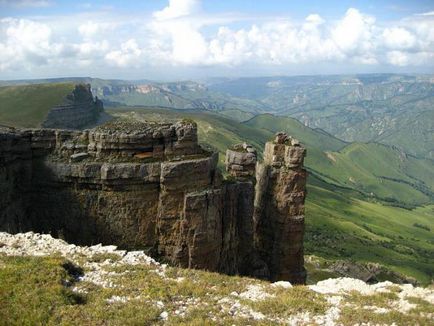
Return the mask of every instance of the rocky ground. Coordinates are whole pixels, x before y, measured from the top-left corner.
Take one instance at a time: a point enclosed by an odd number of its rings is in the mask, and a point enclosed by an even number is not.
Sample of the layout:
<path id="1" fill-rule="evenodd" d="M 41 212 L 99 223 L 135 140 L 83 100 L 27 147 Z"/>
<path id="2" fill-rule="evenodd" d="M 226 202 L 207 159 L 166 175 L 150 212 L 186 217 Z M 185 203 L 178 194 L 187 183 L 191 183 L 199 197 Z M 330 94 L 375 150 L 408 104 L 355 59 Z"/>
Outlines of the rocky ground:
<path id="1" fill-rule="evenodd" d="M 415 287 L 410 284 L 401 285 L 385 282 L 370 285 L 359 280 L 348 278 L 327 279 L 310 286 L 292 286 L 287 282 L 270 283 L 253 279 L 171 267 L 157 262 L 140 251 L 120 251 L 114 246 L 102 246 L 80 247 L 46 235 L 29 232 L 15 235 L 0 232 L 0 324 L 109 324 L 113 325 L 138 324 L 201 325 L 205 324 L 230 325 L 377 325 L 434 325 L 434 288 Z M 60 297 L 59 301 L 53 302 L 55 296 Z M 27 300 L 27 295 L 32 296 L 31 301 Z"/>

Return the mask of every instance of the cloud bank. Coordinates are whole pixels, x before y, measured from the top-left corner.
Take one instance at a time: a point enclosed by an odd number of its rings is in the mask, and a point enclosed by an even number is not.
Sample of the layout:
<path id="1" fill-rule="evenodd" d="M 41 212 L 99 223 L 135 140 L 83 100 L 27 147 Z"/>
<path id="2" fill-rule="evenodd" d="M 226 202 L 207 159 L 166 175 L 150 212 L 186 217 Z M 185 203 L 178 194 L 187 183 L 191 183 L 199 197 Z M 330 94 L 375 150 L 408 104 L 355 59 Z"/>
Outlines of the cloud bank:
<path id="1" fill-rule="evenodd" d="M 215 15 L 204 12 L 200 0 L 169 0 L 167 6 L 144 17 L 137 16 L 125 18 L 119 15 L 94 13 L 72 17 L 66 28 L 58 29 L 62 22 L 52 17 L 46 19 L 0 18 L 0 73 L 29 72 L 48 67 L 60 69 L 74 65 L 86 71 L 86 67 L 144 69 L 148 67 L 218 67 L 235 68 L 245 65 L 280 66 L 284 67 L 303 64 L 327 64 L 344 65 L 413 67 L 420 66 L 433 67 L 434 57 L 434 12 L 429 12 L 415 15 L 393 22 L 378 21 L 376 17 L 368 15 L 355 8 L 349 8 L 340 19 L 328 21 L 318 13 L 311 13 L 301 23 L 278 17 L 255 23 L 243 22 L 242 27 L 235 28 L 238 18 L 230 15 Z M 47 1 L 36 1 L 42 5 Z M 28 1 L 20 1 L 23 5 Z"/>

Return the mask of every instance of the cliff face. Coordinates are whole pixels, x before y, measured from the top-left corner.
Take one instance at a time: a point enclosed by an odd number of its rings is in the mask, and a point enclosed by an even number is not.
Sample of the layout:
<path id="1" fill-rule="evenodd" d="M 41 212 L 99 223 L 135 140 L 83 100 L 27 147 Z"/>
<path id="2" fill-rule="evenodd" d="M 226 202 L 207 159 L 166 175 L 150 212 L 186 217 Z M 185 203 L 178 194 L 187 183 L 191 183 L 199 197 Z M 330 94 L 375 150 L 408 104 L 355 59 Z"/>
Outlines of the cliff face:
<path id="1" fill-rule="evenodd" d="M 67 95 L 62 104 L 54 107 L 49 111 L 45 120 L 42 124 L 42 127 L 47 128 L 72 129 L 79 129 L 96 122 L 100 114 L 103 110 L 103 103 L 97 98 L 94 99 L 92 94 L 90 84 L 77 84 L 71 94 Z"/>
<path id="2" fill-rule="evenodd" d="M 74 131 L 45 129 L 35 130 L 5 130 L 0 133 L 0 175 L 2 195 L 0 199 L 0 229 L 12 233 L 31 230 L 51 234 L 79 244 L 112 243 L 127 249 L 145 249 L 154 256 L 161 257 L 175 265 L 246 275 L 303 282 L 302 236 L 303 228 L 302 208 L 305 172 L 302 167 L 302 147 L 281 145 L 287 149 L 285 159 L 297 165 L 289 168 L 268 167 L 269 159 L 264 163 L 268 168 L 260 167 L 255 177 L 256 153 L 250 146 L 242 146 L 228 152 L 227 168 L 233 180 L 222 182 L 221 174 L 217 167 L 218 155 L 204 150 L 197 144 L 197 129 L 194 122 L 184 121 L 173 124 L 111 123 L 92 130 Z M 255 204 L 255 178 L 259 181 L 256 186 L 256 201 L 270 200 L 275 206 Z"/>

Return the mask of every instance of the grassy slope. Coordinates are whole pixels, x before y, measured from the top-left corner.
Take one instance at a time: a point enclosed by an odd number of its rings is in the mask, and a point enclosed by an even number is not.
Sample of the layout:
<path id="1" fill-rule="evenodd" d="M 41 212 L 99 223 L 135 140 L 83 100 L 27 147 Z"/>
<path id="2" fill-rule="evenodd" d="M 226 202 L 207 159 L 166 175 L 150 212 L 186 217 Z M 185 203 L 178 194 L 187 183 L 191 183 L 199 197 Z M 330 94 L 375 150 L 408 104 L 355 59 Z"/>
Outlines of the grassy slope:
<path id="1" fill-rule="evenodd" d="M 255 116 L 252 113 L 243 111 L 236 109 L 226 109 L 224 110 L 218 111 L 218 113 L 231 119 L 236 121 L 241 122 L 249 120 Z"/>
<path id="2" fill-rule="evenodd" d="M 313 130 L 310 128 L 305 126 L 295 119 L 286 117 L 279 117 L 269 114 L 261 114 L 263 115 L 258 115 L 247 121 L 244 123 L 247 125 L 254 128 L 258 128 L 267 130 L 273 133 L 283 130 L 300 139 L 307 148 L 320 148 L 324 150 L 329 150 L 334 151 L 343 148 L 346 144 L 345 142 L 332 136 L 321 130 Z"/>
<path id="3" fill-rule="evenodd" d="M 74 85 L 71 83 L 63 83 L 51 84 L 43 84 L 0 87 L 0 124 L 21 127 L 38 127 L 42 123 L 50 109 L 54 106 L 61 103 L 64 97 L 73 90 Z"/>
<path id="4" fill-rule="evenodd" d="M 405 203 L 409 205 L 418 205 L 432 202 L 434 198 L 434 162 L 430 160 L 419 159 L 404 155 L 400 151 L 390 147 L 374 143 L 363 144 L 359 143 L 352 143 L 338 152 L 327 152 L 322 159 L 314 162 L 310 167 L 316 171 L 324 173 L 338 184 L 359 190 L 367 194 L 372 194 L 386 200 Z"/>
<path id="5" fill-rule="evenodd" d="M 264 325 L 315 324 L 315 316 L 324 320 L 324 315 L 329 308 L 339 308 L 336 323 L 346 325 L 363 324 L 430 325 L 433 308 L 428 301 L 414 297 L 405 297 L 408 301 L 414 304 L 409 311 L 399 311 L 398 292 L 402 289 L 396 285 L 387 287 L 388 292 L 364 295 L 355 290 L 338 296 L 342 302 L 330 304 L 326 299 L 331 295 L 321 295 L 304 286 L 296 286 L 288 289 L 272 286 L 268 282 L 189 269 L 167 268 L 165 273 L 158 273 L 155 268 L 141 264 L 114 267 L 115 257 L 99 257 L 98 259 L 111 259 L 98 262 L 92 257 L 88 257 L 75 265 L 60 257 L 7 257 L 0 255 L 0 325 Z M 105 282 L 110 282 L 111 286 L 106 288 L 89 282 L 75 280 L 71 274 L 72 269 L 86 273 L 94 272 L 95 264 L 100 267 L 104 261 Z M 250 297 L 243 297 L 236 295 L 252 288 L 265 298 L 256 300 Z M 262 313 L 262 319 L 253 318 L 253 313 Z M 376 312 L 373 308 L 386 308 L 385 312 Z M 166 320 L 160 317 L 164 311 L 169 316 Z M 72 292 L 73 287 L 81 292 Z M 114 297 L 122 300 L 115 301 Z"/>
<path id="6" fill-rule="evenodd" d="M 186 117 L 195 119 L 198 123 L 199 139 L 217 148 L 222 155 L 229 145 L 244 141 L 251 143 L 261 151 L 265 142 L 272 137 L 274 130 L 285 130 L 303 141 L 308 149 L 307 165 L 323 174 L 329 174 L 325 182 L 315 177 L 316 173 L 312 171 L 309 181 L 306 208 L 307 223 L 306 252 L 325 258 L 343 258 L 363 262 L 378 262 L 394 270 L 416 278 L 423 282 L 429 282 L 433 276 L 434 258 L 429 253 L 434 251 L 434 243 L 431 239 L 434 228 L 434 205 L 409 210 L 384 205 L 360 193 L 359 189 L 346 180 L 350 174 L 362 180 L 364 185 L 379 186 L 378 194 L 390 188 L 396 196 L 410 197 L 414 195 L 423 197 L 423 194 L 406 184 L 380 179 L 375 177 L 374 173 L 382 173 L 388 176 L 405 179 L 407 175 L 417 175 L 422 181 L 434 180 L 432 174 L 434 170 L 429 161 L 407 157 L 408 165 L 401 162 L 400 152 L 386 146 L 375 144 L 355 144 L 344 147 L 345 143 L 320 131 L 306 128 L 294 119 L 276 119 L 269 115 L 259 116 L 267 122 L 268 130 L 260 128 L 260 124 L 253 119 L 244 125 L 211 113 L 195 112 L 183 112 L 167 110 L 142 110 L 134 107 L 134 117 L 141 119 L 162 120 Z M 318 148 L 318 144 L 331 150 L 342 148 L 340 152 L 333 152 L 336 162 L 330 159 Z M 416 223 L 429 227 L 431 231 L 412 225 Z M 223 154 L 219 159 L 223 164 Z"/>
<path id="7" fill-rule="evenodd" d="M 398 205 L 418 205 L 428 203 L 434 200 L 434 162 L 427 159 L 418 159 L 411 156 L 407 156 L 395 148 L 375 143 L 354 143 L 348 144 L 318 129 L 313 130 L 303 125 L 295 119 L 278 117 L 267 114 L 257 116 L 244 123 L 257 129 L 264 129 L 271 132 L 283 130 L 300 139 L 308 149 L 306 164 L 308 168 L 322 175 L 328 182 L 347 187 L 393 202 Z"/>
<path id="8" fill-rule="evenodd" d="M 395 207 L 385 206 L 377 202 L 368 201 L 356 193 L 327 184 L 311 175 L 309 180 L 306 210 L 307 221 L 306 244 L 306 252 L 325 258 L 345 258 L 360 262 L 376 262 L 388 267 L 397 272 L 414 277 L 420 281 L 428 283 L 432 280 L 434 259 L 432 255 L 434 251 L 434 243 L 432 239 L 432 230 L 434 230 L 434 205 L 422 207 L 412 210 L 408 210 Z M 426 226 L 430 231 L 414 225 L 416 224 Z"/>

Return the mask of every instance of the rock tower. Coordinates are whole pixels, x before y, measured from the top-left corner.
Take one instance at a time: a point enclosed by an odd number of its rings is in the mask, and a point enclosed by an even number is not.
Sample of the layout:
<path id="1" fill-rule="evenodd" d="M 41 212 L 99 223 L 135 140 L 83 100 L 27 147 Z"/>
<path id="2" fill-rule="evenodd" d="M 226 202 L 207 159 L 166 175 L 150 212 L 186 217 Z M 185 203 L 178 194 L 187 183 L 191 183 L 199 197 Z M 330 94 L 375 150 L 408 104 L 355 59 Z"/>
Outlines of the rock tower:
<path id="1" fill-rule="evenodd" d="M 280 280 L 290 280 L 295 283 L 304 283 L 306 276 L 303 253 L 304 219 L 304 205 L 306 193 L 306 184 L 307 172 L 303 167 L 303 163 L 306 152 L 305 148 L 300 145 L 299 141 L 290 137 L 284 133 L 277 133 L 274 141 L 265 143 L 264 163 L 258 164 L 256 175 L 257 183 L 256 187 L 254 220 L 255 226 L 255 246 L 261 258 L 266 262 L 270 272 L 271 281 Z"/>
<path id="2" fill-rule="evenodd" d="M 49 111 L 47 116 L 42 124 L 42 127 L 47 128 L 76 129 L 79 129 L 90 125 L 96 123 L 100 115 L 104 110 L 102 101 L 93 97 L 90 84 L 77 84 L 72 91 L 72 92 L 65 97 L 62 103 L 54 107 Z"/>

